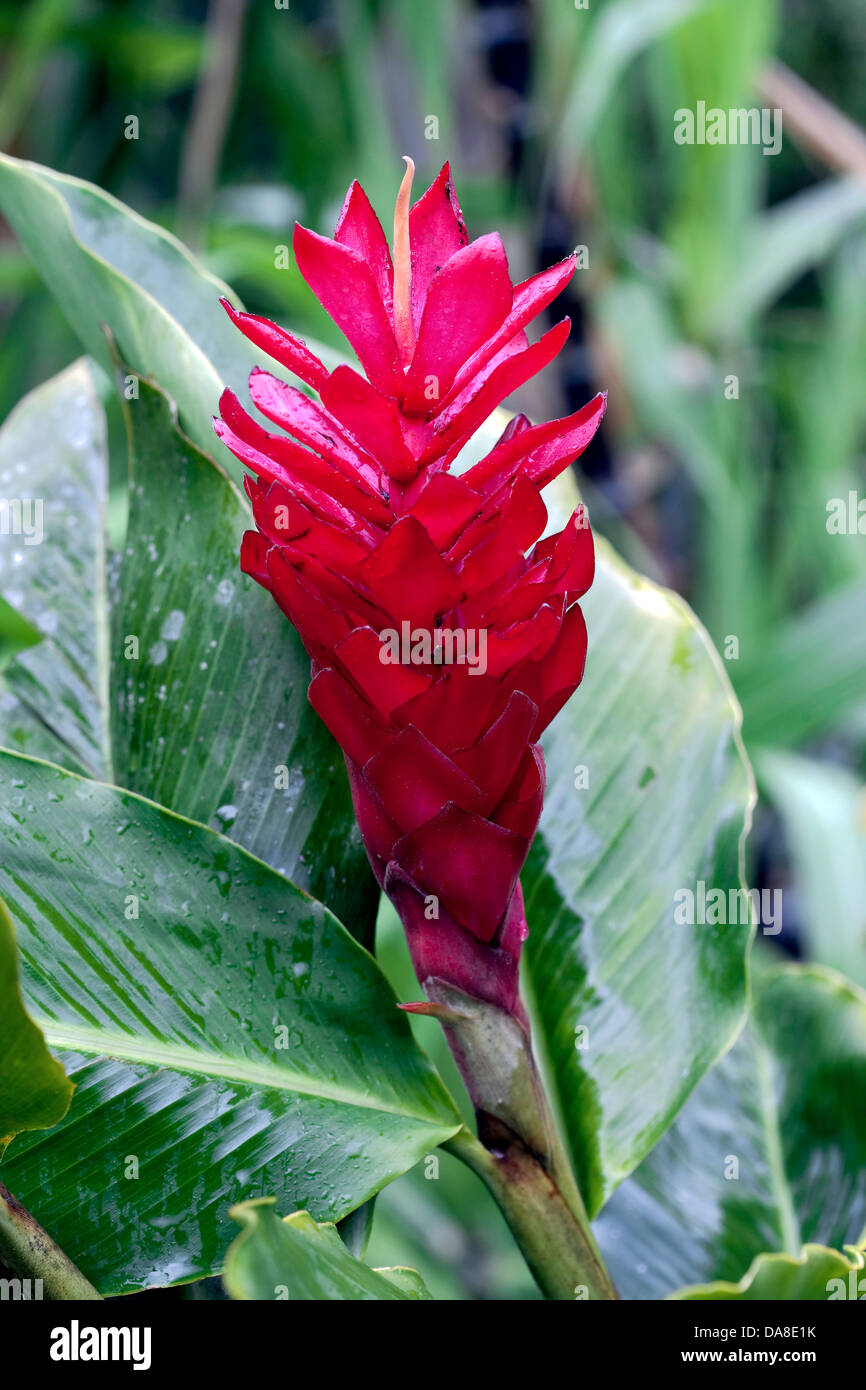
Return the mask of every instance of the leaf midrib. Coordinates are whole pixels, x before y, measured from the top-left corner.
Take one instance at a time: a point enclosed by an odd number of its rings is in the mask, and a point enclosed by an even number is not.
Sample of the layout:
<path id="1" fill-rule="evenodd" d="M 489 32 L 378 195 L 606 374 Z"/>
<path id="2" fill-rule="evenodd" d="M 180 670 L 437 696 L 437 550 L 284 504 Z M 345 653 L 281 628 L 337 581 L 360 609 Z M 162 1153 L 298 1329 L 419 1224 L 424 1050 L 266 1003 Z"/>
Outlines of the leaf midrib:
<path id="1" fill-rule="evenodd" d="M 52 1048 L 203 1076 L 213 1079 L 219 1078 L 242 1084 L 300 1094 L 417 1120 L 442 1129 L 448 1128 L 448 1121 L 420 1113 L 410 1108 L 383 1101 L 325 1080 L 314 1080 L 286 1068 L 267 1065 L 250 1060 L 151 1040 L 142 1041 L 134 1038 L 58 1022 L 31 1011 L 31 1016 Z M 460 1127 L 455 1115 L 452 1133 Z"/>
<path id="2" fill-rule="evenodd" d="M 777 1207 L 783 1252 L 798 1258 L 802 1245 L 802 1236 L 786 1169 L 774 1080 L 774 1059 L 772 1053 L 755 1033 L 753 1041 L 753 1051 L 760 1108 L 760 1117 L 765 1143 L 771 1191 Z"/>

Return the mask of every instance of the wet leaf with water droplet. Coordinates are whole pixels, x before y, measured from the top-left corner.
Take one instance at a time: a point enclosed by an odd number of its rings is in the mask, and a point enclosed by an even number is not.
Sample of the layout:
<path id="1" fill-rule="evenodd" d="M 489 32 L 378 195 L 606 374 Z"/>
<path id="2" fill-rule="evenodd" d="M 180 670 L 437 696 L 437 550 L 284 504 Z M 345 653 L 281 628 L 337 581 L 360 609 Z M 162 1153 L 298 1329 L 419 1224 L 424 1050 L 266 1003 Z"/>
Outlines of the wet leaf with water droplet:
<path id="1" fill-rule="evenodd" d="M 22 650 L 0 675 L 0 743 L 96 775 L 110 777 L 107 696 L 108 657 L 104 517 L 107 495 L 107 461 L 104 412 L 84 359 L 26 395 L 0 429 L 0 496 L 20 504 L 12 519 L 24 534 L 0 537 L 0 595 L 40 637 L 37 644 L 21 642 Z"/>
<path id="2" fill-rule="evenodd" d="M 134 481 L 127 545 L 120 570 L 112 647 L 112 708 L 114 752 L 118 781 L 176 811 L 213 826 L 270 863 L 326 903 L 361 940 L 370 943 L 379 895 L 357 832 L 345 770 L 329 734 L 306 702 L 309 663 L 300 641 L 265 592 L 239 571 L 238 548 L 250 516 L 246 500 L 219 467 L 179 432 L 167 397 L 142 379 L 138 399 L 125 403 Z M 124 637 L 135 632 L 142 651 L 151 651 L 150 662 L 125 659 Z M 148 545 L 160 559 L 153 565 Z"/>
<path id="3" fill-rule="evenodd" d="M 287 1210 L 305 1206 L 319 1219 L 340 1219 L 454 1133 L 460 1121 L 432 1067 L 414 1043 L 393 992 L 375 962 L 322 905 L 232 842 L 134 795 L 11 753 L 0 752 L 0 886 L 17 926 L 23 959 L 22 986 L 29 1010 L 77 1086 L 71 1110 L 46 1145 L 20 1135 L 5 1158 L 4 1179 L 102 1292 L 117 1292 L 213 1272 L 220 1266 L 230 1235 L 230 1202 L 271 1191 Z M 28 801 L 25 815 L 11 815 L 12 782 L 24 782 Z M 82 822 L 92 831 L 92 842 L 82 844 Z"/>

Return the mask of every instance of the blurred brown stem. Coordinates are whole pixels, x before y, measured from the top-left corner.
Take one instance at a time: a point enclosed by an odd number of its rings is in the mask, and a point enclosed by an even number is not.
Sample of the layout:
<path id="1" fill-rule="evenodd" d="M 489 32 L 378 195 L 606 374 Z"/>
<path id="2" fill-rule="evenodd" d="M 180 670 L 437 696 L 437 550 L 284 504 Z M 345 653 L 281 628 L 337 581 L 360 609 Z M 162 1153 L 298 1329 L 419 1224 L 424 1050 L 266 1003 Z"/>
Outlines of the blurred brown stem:
<path id="1" fill-rule="evenodd" d="M 866 182 L 866 132 L 795 73 L 780 62 L 772 62 L 763 69 L 758 78 L 758 90 L 765 100 L 782 110 L 784 124 L 802 146 L 818 156 L 828 167 Z"/>
<path id="2" fill-rule="evenodd" d="M 247 0 L 211 0 L 206 25 L 204 56 L 181 154 L 178 197 L 178 228 L 180 236 L 192 246 L 200 245 L 218 173 L 221 154 L 234 101 Z"/>

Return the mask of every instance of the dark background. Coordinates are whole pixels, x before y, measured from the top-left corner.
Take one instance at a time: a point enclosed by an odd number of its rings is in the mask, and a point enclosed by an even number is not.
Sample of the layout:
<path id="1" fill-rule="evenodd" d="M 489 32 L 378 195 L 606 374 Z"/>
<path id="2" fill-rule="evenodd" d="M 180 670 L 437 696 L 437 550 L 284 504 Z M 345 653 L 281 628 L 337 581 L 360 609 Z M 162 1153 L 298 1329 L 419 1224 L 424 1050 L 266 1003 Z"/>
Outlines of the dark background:
<path id="1" fill-rule="evenodd" d="M 784 949 L 835 965 L 866 986 L 866 500 L 862 535 L 827 532 L 828 506 L 834 498 L 866 499 L 866 0 L 593 0 L 582 10 L 571 0 L 290 0 L 187 0 L 34 0 L 0 6 L 0 147 L 93 182 L 180 235 L 255 310 L 337 346 L 343 345 L 295 270 L 274 264 L 296 218 L 329 233 L 351 178 L 360 178 L 388 228 L 404 152 L 418 164 L 417 193 L 448 158 L 471 234 L 501 230 L 516 281 L 583 245 L 588 261 L 556 308 L 574 318 L 572 340 L 555 365 L 515 401 L 534 418 L 575 410 L 600 387 L 611 391 L 604 429 L 581 461 L 580 479 L 595 525 L 640 570 L 684 593 L 709 628 L 744 707 L 744 735 L 763 794 L 751 843 L 751 882 L 784 889 Z M 438 1297 L 532 1295 L 519 1259 L 469 1177 L 451 1176 L 445 1206 L 430 1183 L 399 1184 L 380 1199 L 373 1257 L 416 1262 Z M 32 267 L 0 224 L 0 412 L 78 355 L 79 347 Z M 673 112 L 700 102 L 723 107 L 782 106 L 784 139 L 777 158 L 751 146 L 678 146 Z M 390 1222 L 403 1226 L 400 1251 L 389 1249 Z"/>

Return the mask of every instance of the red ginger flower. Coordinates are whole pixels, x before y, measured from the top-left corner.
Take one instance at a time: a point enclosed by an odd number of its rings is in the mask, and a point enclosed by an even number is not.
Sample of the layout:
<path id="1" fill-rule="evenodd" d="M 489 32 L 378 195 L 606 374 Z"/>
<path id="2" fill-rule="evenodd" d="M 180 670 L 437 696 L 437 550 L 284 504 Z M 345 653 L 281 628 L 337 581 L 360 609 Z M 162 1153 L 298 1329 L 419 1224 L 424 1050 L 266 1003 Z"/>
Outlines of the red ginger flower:
<path id="1" fill-rule="evenodd" d="M 586 514 L 580 506 L 563 532 L 541 539 L 548 518 L 540 490 L 581 454 L 599 426 L 606 399 L 600 395 L 571 417 L 532 427 L 523 415 L 512 420 L 491 452 L 459 477 L 448 471 L 464 445 L 497 405 L 556 356 L 569 332 L 567 317 L 530 346 L 524 328 L 562 289 L 575 270 L 572 257 L 514 287 L 498 234 L 469 242 L 447 166 L 410 210 L 412 164 L 409 160 L 396 207 L 393 262 L 382 228 L 357 181 L 348 192 L 332 241 L 297 225 L 293 246 L 301 273 L 353 347 L 366 376 L 344 365 L 330 373 L 304 343 L 266 319 L 223 305 L 243 334 L 318 393 L 318 401 L 262 369 L 252 371 L 249 388 L 255 407 L 285 433 L 269 433 L 225 390 L 215 428 L 220 438 L 256 477 L 245 480 L 257 528 L 244 536 L 240 565 L 272 594 L 301 636 L 313 664 L 309 699 L 344 751 L 358 822 L 375 875 L 400 912 L 418 979 L 437 979 L 525 1019 L 518 995 L 518 961 L 527 930 L 519 877 L 542 810 L 545 771 L 538 738 L 583 678 L 587 632 L 578 602 L 593 580 L 594 555 Z M 387 662 L 384 633 L 416 638 L 414 662 Z M 446 637 L 460 654 L 460 633 L 476 663 L 441 664 Z"/>

